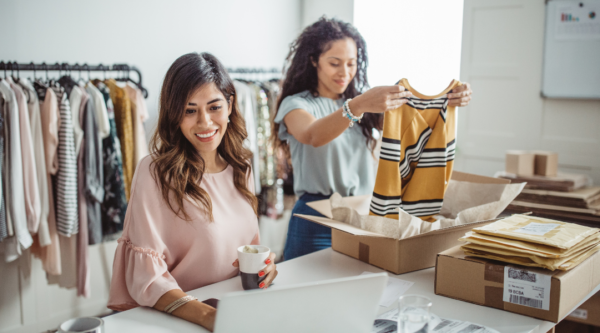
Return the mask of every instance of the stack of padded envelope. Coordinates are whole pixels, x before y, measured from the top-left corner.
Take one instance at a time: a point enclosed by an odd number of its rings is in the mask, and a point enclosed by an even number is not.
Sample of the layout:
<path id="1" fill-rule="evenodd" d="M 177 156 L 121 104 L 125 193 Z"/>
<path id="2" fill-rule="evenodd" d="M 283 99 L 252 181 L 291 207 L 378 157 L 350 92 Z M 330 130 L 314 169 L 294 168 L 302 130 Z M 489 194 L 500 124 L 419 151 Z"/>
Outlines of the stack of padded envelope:
<path id="1" fill-rule="evenodd" d="M 523 215 L 515 215 L 481 227 L 475 228 L 459 240 L 466 243 L 462 248 L 465 255 L 478 257 L 527 266 L 545 268 L 551 270 L 569 270 L 575 267 L 589 257 L 600 250 L 600 229 L 548 219 Z"/>
<path id="2" fill-rule="evenodd" d="M 535 215 L 546 218 L 566 220 L 573 222 L 594 226 L 600 223 L 600 186 L 588 187 L 568 192 L 541 190 L 524 189 L 517 197 L 507 208 L 504 212 L 513 213 L 533 212 Z"/>

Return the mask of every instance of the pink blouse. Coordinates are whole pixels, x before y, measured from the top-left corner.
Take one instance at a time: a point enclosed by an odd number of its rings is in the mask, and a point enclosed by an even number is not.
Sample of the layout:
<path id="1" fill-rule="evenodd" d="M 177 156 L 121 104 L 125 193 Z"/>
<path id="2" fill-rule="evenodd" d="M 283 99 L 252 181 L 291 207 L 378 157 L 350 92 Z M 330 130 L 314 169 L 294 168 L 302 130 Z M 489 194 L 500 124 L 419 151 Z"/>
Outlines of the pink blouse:
<path id="1" fill-rule="evenodd" d="M 231 265 L 237 258 L 237 247 L 247 244 L 259 244 L 258 221 L 253 209 L 244 196 L 235 188 L 233 180 L 233 168 L 229 165 L 224 171 L 213 174 L 205 174 L 200 186 L 208 192 L 212 202 L 212 212 L 214 221 L 210 221 L 203 213 L 201 209 L 188 201 L 184 201 L 184 208 L 193 221 L 186 221 L 176 216 L 168 207 L 153 176 L 150 165 L 153 156 L 147 156 L 141 160 L 136 170 L 132 184 L 132 191 L 124 223 L 124 229 L 115 254 L 108 306 L 112 310 L 122 311 L 139 306 L 154 306 L 160 297 L 170 290 L 177 289 L 188 291 L 231 278 L 238 274 L 238 269 Z M 252 193 L 254 185 L 250 174 L 248 187 Z"/>

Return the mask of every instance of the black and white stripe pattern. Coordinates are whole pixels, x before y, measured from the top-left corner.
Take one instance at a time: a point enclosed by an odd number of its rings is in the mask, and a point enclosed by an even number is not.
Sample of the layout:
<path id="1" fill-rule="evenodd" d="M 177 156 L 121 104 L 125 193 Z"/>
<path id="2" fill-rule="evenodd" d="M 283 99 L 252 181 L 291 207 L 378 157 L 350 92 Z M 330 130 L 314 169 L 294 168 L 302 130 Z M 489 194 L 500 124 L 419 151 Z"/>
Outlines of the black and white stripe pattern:
<path id="1" fill-rule="evenodd" d="M 448 103 L 449 100 L 446 98 L 445 98 L 445 102 L 443 104 L 442 108 L 440 110 L 440 115 L 444 122 L 446 122 L 446 118 Z M 445 97 L 447 96 L 445 94 L 444 97 Z"/>
<path id="2" fill-rule="evenodd" d="M 453 161 L 455 156 L 455 140 L 453 140 L 449 143 L 448 143 L 446 148 L 432 148 L 430 149 L 426 148 L 423 152 L 417 166 L 418 168 L 441 167 L 446 167 L 448 161 Z"/>
<path id="3" fill-rule="evenodd" d="M 78 211 L 77 188 L 77 164 L 76 159 L 73 126 L 70 106 L 66 94 L 59 87 L 53 87 L 59 102 L 60 125 L 59 129 L 58 158 L 59 166 L 56 177 L 56 214 L 57 230 L 60 235 L 69 236 L 78 232 Z"/>
<path id="4" fill-rule="evenodd" d="M 410 163 L 419 161 L 424 148 L 427 143 L 432 132 L 431 128 L 427 127 L 421 134 L 417 142 L 413 145 L 406 148 L 405 153 L 404 159 L 401 161 L 399 166 L 401 175 L 402 178 L 406 178 L 410 173 Z"/>
<path id="5" fill-rule="evenodd" d="M 401 196 L 384 196 L 373 192 L 373 196 L 371 201 L 370 210 L 373 213 L 377 215 L 382 216 L 393 214 L 398 214 L 398 208 L 402 205 L 402 201 Z"/>
<path id="6" fill-rule="evenodd" d="M 391 139 L 383 137 L 381 145 L 380 157 L 381 159 L 396 162 L 400 162 L 401 150 L 401 145 L 400 140 Z"/>
<path id="7" fill-rule="evenodd" d="M 446 119 L 446 112 L 448 104 L 448 99 L 446 94 L 442 96 L 434 99 L 426 100 L 414 97 L 408 98 L 407 104 L 412 107 L 419 110 L 436 109 L 440 109 L 440 115 L 445 123 Z"/>
<path id="8" fill-rule="evenodd" d="M 432 109 L 441 109 L 447 101 L 447 95 L 444 95 L 438 98 L 426 100 L 415 97 L 408 98 L 407 104 L 415 109 L 421 110 Z"/>
<path id="9" fill-rule="evenodd" d="M 406 201 L 402 202 L 401 208 L 408 213 L 415 216 L 424 216 L 433 215 L 439 213 L 441 209 L 443 203 L 443 199 L 434 199 L 432 200 L 422 200 L 414 202 L 410 202 Z"/>

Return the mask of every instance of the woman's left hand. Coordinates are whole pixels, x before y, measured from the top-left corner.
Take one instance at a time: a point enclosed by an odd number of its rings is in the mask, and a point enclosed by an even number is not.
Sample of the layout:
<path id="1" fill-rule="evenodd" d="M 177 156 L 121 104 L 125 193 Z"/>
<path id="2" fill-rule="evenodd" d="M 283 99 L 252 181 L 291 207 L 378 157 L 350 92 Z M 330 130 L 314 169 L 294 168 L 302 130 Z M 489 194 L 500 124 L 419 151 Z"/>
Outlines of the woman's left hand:
<path id="1" fill-rule="evenodd" d="M 259 277 L 262 277 L 266 275 L 266 278 L 259 284 L 259 288 L 264 289 L 268 288 L 278 274 L 278 271 L 276 270 L 276 266 L 274 262 L 276 255 L 275 253 L 271 252 L 265 262 L 267 265 L 263 270 L 259 271 Z M 239 262 L 236 258 L 232 265 L 235 267 L 239 267 Z"/>
<path id="2" fill-rule="evenodd" d="M 465 82 L 461 85 L 453 89 L 448 95 L 449 101 L 448 105 L 450 106 L 463 107 L 468 105 L 471 99 L 472 91 L 470 87 L 470 84 Z"/>

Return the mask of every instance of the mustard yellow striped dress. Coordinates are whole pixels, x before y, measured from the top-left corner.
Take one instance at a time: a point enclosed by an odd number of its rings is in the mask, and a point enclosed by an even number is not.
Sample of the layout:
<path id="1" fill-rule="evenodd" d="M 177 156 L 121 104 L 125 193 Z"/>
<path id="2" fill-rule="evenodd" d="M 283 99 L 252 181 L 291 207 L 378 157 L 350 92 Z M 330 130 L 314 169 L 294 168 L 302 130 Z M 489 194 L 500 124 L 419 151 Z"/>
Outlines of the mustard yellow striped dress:
<path id="1" fill-rule="evenodd" d="M 385 113 L 381 151 L 374 191 L 369 214 L 391 218 L 398 218 L 398 208 L 403 210 L 426 221 L 434 221 L 431 217 L 439 212 L 442 206 L 444 194 L 451 175 L 455 153 L 455 107 L 448 105 L 447 94 L 461 83 L 455 79 L 442 93 L 435 96 L 428 96 L 421 94 L 412 88 L 405 78 L 398 83 L 413 93 L 408 103 L 397 109 Z"/>

